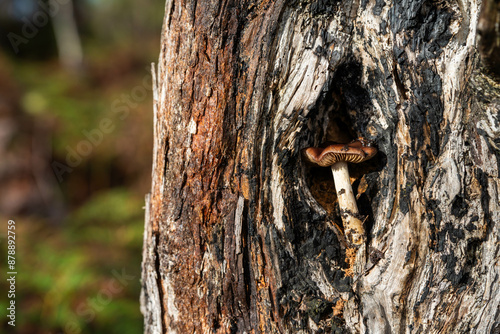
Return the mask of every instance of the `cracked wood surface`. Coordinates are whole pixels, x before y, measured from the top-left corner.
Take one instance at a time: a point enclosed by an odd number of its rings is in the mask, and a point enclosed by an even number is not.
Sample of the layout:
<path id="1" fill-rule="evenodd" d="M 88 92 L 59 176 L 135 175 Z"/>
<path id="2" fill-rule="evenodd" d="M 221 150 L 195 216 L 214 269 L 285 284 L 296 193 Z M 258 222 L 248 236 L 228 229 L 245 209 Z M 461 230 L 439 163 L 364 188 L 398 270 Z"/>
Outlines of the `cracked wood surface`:
<path id="1" fill-rule="evenodd" d="M 152 190 L 146 201 L 141 310 L 145 317 L 145 333 L 438 333 L 494 333 L 500 331 L 500 198 L 500 91 L 497 79 L 483 70 L 477 42 L 480 1 L 435 1 L 413 0 L 387 1 L 197 1 L 187 2 L 167 0 L 158 69 L 154 71 L 155 133 Z M 358 263 L 357 277 L 345 276 L 345 240 L 330 172 L 306 164 L 301 150 L 328 141 L 346 142 L 360 135 L 377 144 L 380 153 L 371 160 L 349 168 L 361 215 L 367 215 L 366 263 Z"/>

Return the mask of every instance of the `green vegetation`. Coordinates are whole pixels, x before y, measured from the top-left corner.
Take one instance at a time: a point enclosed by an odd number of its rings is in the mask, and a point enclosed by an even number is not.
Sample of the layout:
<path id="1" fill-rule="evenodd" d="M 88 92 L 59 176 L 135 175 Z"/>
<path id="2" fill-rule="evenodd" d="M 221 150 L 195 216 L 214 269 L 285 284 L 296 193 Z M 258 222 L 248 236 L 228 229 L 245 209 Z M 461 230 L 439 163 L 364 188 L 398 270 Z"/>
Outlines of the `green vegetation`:
<path id="1" fill-rule="evenodd" d="M 66 333 L 140 333 L 142 329 L 142 318 L 139 312 L 140 270 L 143 220 L 142 200 L 124 189 L 113 189 L 94 196 L 77 210 L 70 214 L 63 223 L 64 228 L 48 226 L 47 222 L 32 220 L 16 219 L 17 244 L 16 267 L 18 273 L 16 283 L 17 321 L 16 328 L 29 330 L 30 334 L 59 331 Z M 4 310 L 7 306 L 2 298 L 1 306 Z"/>
<path id="2" fill-rule="evenodd" d="M 16 130 L 5 145 L 0 140 L 0 188 L 8 195 L 0 196 L 0 206 L 10 209 L 0 213 L 1 228 L 0 233 L 0 271 L 7 273 L 7 221 L 12 218 L 16 223 L 16 328 L 11 327 L 6 316 L 8 283 L 5 279 L 0 281 L 1 296 L 0 301 L 0 332 L 21 334 L 72 333 L 141 333 L 143 325 L 139 302 L 143 228 L 144 224 L 144 196 L 150 188 L 152 141 L 152 94 L 150 88 L 150 64 L 158 58 L 164 2 L 150 0 L 145 2 L 89 0 L 75 3 L 75 11 L 85 58 L 80 69 L 68 69 L 60 65 L 50 24 L 27 44 L 18 45 L 22 52 L 15 54 L 4 46 L 0 53 L 0 96 L 9 96 L 0 106 L 0 121 L 8 120 Z M 64 165 L 66 169 L 54 171 L 54 162 Z M 4 29 L 14 29 L 12 17 Z M 46 45 L 48 49 L 37 51 L 38 45 Z M 0 17 L 0 27 L 7 16 L 3 13 Z"/>

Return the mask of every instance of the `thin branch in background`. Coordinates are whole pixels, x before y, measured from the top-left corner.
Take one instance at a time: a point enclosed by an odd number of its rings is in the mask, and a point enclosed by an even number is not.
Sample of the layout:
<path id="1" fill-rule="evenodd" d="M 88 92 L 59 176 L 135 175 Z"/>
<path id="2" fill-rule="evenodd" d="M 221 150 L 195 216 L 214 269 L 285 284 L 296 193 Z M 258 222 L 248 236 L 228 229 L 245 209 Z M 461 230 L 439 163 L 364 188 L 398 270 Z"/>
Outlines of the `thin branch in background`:
<path id="1" fill-rule="evenodd" d="M 53 18 L 53 26 L 60 62 L 64 67 L 72 69 L 77 69 L 81 68 L 83 59 L 83 54 L 80 37 L 77 28 L 76 19 L 75 21 L 73 2 L 69 0 L 65 5 L 60 6 L 60 11 Z"/>

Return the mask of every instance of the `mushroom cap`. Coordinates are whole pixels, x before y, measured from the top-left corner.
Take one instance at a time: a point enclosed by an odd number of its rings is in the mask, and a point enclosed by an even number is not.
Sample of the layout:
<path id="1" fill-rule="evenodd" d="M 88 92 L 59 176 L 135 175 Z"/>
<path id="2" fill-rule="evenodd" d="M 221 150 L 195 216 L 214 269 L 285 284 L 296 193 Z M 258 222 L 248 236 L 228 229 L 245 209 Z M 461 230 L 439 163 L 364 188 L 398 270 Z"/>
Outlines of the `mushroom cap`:
<path id="1" fill-rule="evenodd" d="M 361 137 L 347 144 L 339 144 L 337 143 L 331 144 L 323 148 L 318 148 L 312 147 L 308 148 L 303 152 L 307 160 L 322 167 L 331 166 L 336 163 L 342 161 L 354 163 L 359 163 L 367 160 L 373 157 L 378 151 L 376 147 L 374 147 L 370 141 L 362 137 Z"/>

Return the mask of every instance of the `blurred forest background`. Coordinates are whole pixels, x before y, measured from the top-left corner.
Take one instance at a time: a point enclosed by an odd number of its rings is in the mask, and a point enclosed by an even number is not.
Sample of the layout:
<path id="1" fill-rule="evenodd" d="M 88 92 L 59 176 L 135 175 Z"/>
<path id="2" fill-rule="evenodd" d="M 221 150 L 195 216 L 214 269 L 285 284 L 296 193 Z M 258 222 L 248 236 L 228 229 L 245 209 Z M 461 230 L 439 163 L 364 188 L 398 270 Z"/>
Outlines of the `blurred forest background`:
<path id="1" fill-rule="evenodd" d="M 144 214 L 144 195 L 150 187 L 153 122 L 150 62 L 156 62 L 159 54 L 161 26 L 165 4 L 163 0 L 0 0 L 0 266 L 3 278 L 0 282 L 0 333 L 142 333 L 142 318 L 139 307 L 140 269 Z M 16 222 L 16 327 L 9 326 L 6 311 L 9 304 L 7 279 L 7 223 L 10 218 Z"/>

